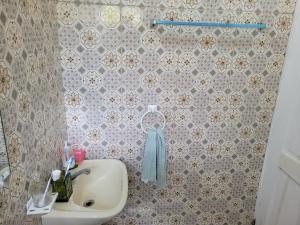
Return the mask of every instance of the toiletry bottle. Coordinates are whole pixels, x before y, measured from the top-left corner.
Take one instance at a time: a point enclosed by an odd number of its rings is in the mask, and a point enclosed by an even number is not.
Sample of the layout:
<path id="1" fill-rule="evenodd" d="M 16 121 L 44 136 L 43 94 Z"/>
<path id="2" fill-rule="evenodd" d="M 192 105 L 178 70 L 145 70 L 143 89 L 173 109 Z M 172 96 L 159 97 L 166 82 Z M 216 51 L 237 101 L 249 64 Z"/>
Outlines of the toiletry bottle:
<path id="1" fill-rule="evenodd" d="M 71 147 L 73 155 L 75 159 L 75 162 L 79 165 L 85 158 L 85 152 L 83 148 L 79 145 L 74 145 Z"/>
<path id="2" fill-rule="evenodd" d="M 67 165 L 67 164 L 69 157 L 69 148 L 66 140 L 65 143 L 64 148 L 62 154 L 62 159 L 63 167 L 66 167 Z"/>
<path id="3" fill-rule="evenodd" d="M 73 158 L 73 151 L 71 147 L 66 143 L 68 142 L 65 142 L 65 145 L 62 157 L 63 168 L 67 168 L 68 164 L 69 161 L 72 156 Z M 77 167 L 76 162 L 75 164 L 75 159 L 69 167 L 69 169 L 72 169 Z"/>

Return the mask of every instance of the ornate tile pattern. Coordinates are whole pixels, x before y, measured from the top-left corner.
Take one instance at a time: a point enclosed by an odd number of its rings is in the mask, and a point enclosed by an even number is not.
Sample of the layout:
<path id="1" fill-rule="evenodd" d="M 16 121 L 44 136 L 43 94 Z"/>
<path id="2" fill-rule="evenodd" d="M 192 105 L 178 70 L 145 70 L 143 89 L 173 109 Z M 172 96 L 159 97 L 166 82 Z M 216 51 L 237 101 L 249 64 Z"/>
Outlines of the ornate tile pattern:
<path id="1" fill-rule="evenodd" d="M 87 150 L 87 155 L 89 159 L 107 157 L 120 159 L 126 163 L 129 174 L 129 197 L 127 206 L 120 216 L 114 219 L 110 224 L 177 225 L 222 225 L 229 224 L 250 225 L 253 217 L 257 189 L 273 112 L 276 100 L 280 77 L 295 5 L 295 1 L 275 0 L 92 0 L 90 1 L 59 2 L 57 8 L 59 23 L 59 35 L 61 47 L 61 63 L 63 67 L 64 92 L 67 111 L 68 138 L 70 143 L 81 143 Z M 140 129 L 139 120 L 149 104 L 158 104 L 161 111 L 168 117 L 165 132 L 168 150 L 168 187 L 162 191 L 140 182 L 145 136 Z M 253 23 L 267 23 L 268 27 L 266 30 L 161 26 L 151 27 L 150 20 L 156 18 L 178 20 Z M 154 121 L 161 122 L 155 117 L 150 117 L 145 121 L 148 126 Z M 18 52 L 18 43 L 10 43 L 15 48 Z M 13 24 L 11 30 L 18 26 Z"/>
<path id="2" fill-rule="evenodd" d="M 59 62 L 56 1 L 40 0 L 0 0 L 0 109 L 2 113 L 5 132 L 7 140 L 8 153 L 11 165 L 12 174 L 4 189 L 0 193 L 0 225 L 10 225 L 41 224 L 39 217 L 27 217 L 25 207 L 30 195 L 32 183 L 37 181 L 45 183 L 48 178 L 52 169 L 59 167 L 60 157 L 59 151 L 62 147 L 66 138 L 66 128 L 61 69 Z M 72 30 L 68 30 L 69 35 L 66 40 L 78 39 Z M 72 50 L 76 45 L 76 41 L 68 47 Z"/>

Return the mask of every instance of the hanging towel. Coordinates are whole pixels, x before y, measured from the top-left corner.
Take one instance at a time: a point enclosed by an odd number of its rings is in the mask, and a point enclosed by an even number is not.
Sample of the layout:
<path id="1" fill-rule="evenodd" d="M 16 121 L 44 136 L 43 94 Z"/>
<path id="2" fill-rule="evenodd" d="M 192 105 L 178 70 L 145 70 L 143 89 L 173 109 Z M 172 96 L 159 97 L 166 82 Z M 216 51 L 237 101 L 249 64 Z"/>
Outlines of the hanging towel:
<path id="1" fill-rule="evenodd" d="M 143 166 L 142 181 L 146 183 L 151 182 L 156 183 L 160 188 L 164 188 L 166 185 L 166 158 L 165 145 L 163 132 L 164 131 L 160 128 L 156 129 L 149 129 L 147 135 L 146 143 L 145 146 L 144 159 Z"/>
<path id="2" fill-rule="evenodd" d="M 156 138 L 157 136 L 156 142 L 157 140 L 157 183 L 160 188 L 164 188 L 166 185 L 166 156 L 165 143 L 163 130 L 160 128 L 158 128 Z"/>
<path id="3" fill-rule="evenodd" d="M 146 183 L 151 182 L 156 182 L 156 159 L 157 161 L 156 154 L 156 130 L 152 129 L 149 129 L 147 134 L 146 145 L 145 143 L 144 159 L 143 166 L 142 181 Z"/>

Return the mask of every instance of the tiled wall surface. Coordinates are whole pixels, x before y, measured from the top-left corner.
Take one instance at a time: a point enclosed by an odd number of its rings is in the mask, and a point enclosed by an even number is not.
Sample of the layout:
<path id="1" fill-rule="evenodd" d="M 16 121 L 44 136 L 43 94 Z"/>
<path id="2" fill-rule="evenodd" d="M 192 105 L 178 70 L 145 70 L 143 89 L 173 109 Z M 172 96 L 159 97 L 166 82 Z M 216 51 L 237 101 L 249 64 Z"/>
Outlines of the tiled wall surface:
<path id="1" fill-rule="evenodd" d="M 2 114 L 12 172 L 9 181 L 0 193 L 0 224 L 9 225 L 41 224 L 39 218 L 26 217 L 26 204 L 29 199 L 32 183 L 36 181 L 43 183 L 49 178 L 51 170 L 57 167 L 60 160 L 58 150 L 62 148 L 63 142 L 66 137 L 66 128 L 60 66 L 58 62 L 58 42 L 56 16 L 56 2 L 45 0 L 0 0 L 0 109 Z"/>
<path id="2" fill-rule="evenodd" d="M 59 39 L 61 46 L 61 63 L 64 69 L 63 75 L 67 112 L 68 138 L 70 143 L 79 143 L 85 146 L 88 158 L 118 158 L 126 163 L 129 174 L 129 196 L 126 210 L 110 224 L 177 225 L 206 225 L 237 224 L 250 225 L 252 220 L 260 174 L 273 111 L 275 105 L 282 66 L 292 20 L 295 2 L 283 0 L 161 0 L 108 0 L 103 2 L 93 1 L 58 2 L 57 9 L 59 24 Z M 139 126 L 141 116 L 146 110 L 148 104 L 157 104 L 167 117 L 167 126 L 165 130 L 166 141 L 168 145 L 168 188 L 158 191 L 154 186 L 144 184 L 140 181 L 145 137 Z M 155 18 L 176 20 L 236 22 L 245 23 L 266 23 L 268 28 L 264 30 L 187 27 L 150 26 L 150 20 Z M 153 117 L 147 119 L 146 124 L 150 125 Z"/>

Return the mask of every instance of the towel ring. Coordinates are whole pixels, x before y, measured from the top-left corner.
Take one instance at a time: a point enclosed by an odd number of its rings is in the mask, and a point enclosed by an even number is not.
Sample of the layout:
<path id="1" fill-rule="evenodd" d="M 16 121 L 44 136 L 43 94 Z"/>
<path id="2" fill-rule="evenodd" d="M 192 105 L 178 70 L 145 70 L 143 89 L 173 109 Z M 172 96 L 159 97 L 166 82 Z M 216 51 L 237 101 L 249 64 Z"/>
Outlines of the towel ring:
<path id="1" fill-rule="evenodd" d="M 147 112 L 146 112 L 142 115 L 140 123 L 141 127 L 141 128 L 145 134 L 146 132 L 147 134 L 147 130 L 144 128 L 143 124 L 143 120 L 145 116 L 149 113 L 157 113 L 162 116 L 164 120 L 163 124 L 162 129 L 164 129 L 166 124 L 166 119 L 164 115 L 164 114 L 157 110 L 157 105 L 148 105 L 148 109 Z"/>

